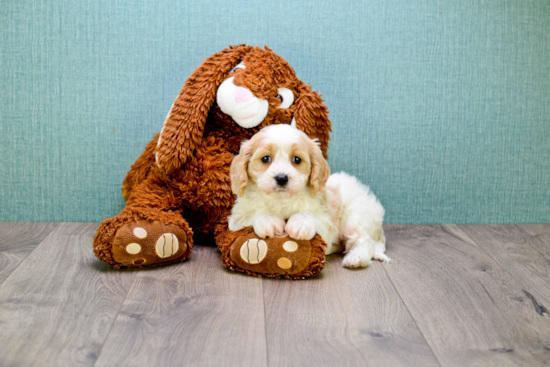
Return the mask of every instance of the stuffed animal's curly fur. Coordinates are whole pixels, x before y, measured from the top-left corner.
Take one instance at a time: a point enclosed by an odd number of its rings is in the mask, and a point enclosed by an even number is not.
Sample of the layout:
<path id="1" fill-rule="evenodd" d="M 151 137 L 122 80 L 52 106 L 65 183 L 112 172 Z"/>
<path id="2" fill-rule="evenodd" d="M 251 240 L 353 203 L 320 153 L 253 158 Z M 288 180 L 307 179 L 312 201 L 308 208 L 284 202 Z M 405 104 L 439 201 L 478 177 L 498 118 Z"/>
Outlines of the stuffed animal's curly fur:
<path id="1" fill-rule="evenodd" d="M 115 217 L 103 221 L 94 240 L 94 251 L 98 258 L 116 267 L 124 266 L 131 267 L 164 264 L 183 260 L 190 257 L 194 236 L 201 234 L 217 235 L 218 246 L 223 249 L 230 245 L 224 241 L 227 237 L 227 218 L 235 199 L 231 189 L 229 167 L 243 140 L 250 138 L 263 127 L 274 124 L 292 124 L 312 138 L 318 139 L 326 158 L 331 127 L 327 109 L 320 96 L 298 78 L 287 62 L 268 48 L 240 45 L 225 49 L 206 59 L 185 82 L 164 123 L 161 133 L 156 135 L 133 165 L 123 183 L 123 195 L 127 202 L 125 209 Z M 225 114 L 220 106 L 222 97 L 243 111 L 251 110 L 252 102 L 261 104 L 265 115 L 255 126 L 247 126 L 244 120 L 249 118 L 230 112 Z M 247 269 L 235 269 L 258 275 L 272 275 L 271 269 Z M 222 96 L 218 96 L 221 84 L 228 87 Z M 283 99 L 293 100 L 288 108 Z"/>

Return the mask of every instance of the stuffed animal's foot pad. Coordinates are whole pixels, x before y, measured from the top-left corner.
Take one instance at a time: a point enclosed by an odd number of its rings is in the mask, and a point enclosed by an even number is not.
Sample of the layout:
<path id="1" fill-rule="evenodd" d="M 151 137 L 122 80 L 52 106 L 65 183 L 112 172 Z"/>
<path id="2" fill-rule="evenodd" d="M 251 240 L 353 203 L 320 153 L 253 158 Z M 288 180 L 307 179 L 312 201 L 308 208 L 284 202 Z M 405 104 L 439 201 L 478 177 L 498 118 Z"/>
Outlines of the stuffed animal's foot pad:
<path id="1" fill-rule="evenodd" d="M 143 220 L 123 225 L 118 230 L 114 238 L 112 251 L 115 260 L 124 266 L 131 267 L 148 266 L 166 262 L 170 262 L 182 257 L 187 251 L 187 235 L 185 231 L 179 227 L 173 224 L 166 225 L 160 222 L 152 222 Z"/>
<path id="2" fill-rule="evenodd" d="M 259 264 L 266 258 L 268 251 L 268 246 L 267 242 L 261 239 L 253 238 L 245 241 L 240 248 L 240 256 L 242 260 L 249 264 Z M 287 253 L 292 253 L 298 250 L 299 246 L 295 241 L 285 241 L 282 246 L 282 249 Z M 289 258 L 282 256 L 277 261 L 277 266 L 284 270 L 290 269 L 293 265 L 293 263 Z"/>
<path id="3" fill-rule="evenodd" d="M 260 239 L 256 237 L 255 233 L 251 233 L 237 238 L 235 242 L 231 245 L 230 255 L 237 267 L 255 273 L 263 275 L 272 275 L 297 274 L 304 270 L 310 263 L 312 248 L 311 242 L 304 240 L 294 240 L 287 236 L 271 238 Z"/>
<path id="4" fill-rule="evenodd" d="M 267 244 L 264 240 L 253 238 L 244 242 L 240 248 L 240 256 L 242 260 L 249 264 L 258 264 L 263 261 L 267 253 Z"/>

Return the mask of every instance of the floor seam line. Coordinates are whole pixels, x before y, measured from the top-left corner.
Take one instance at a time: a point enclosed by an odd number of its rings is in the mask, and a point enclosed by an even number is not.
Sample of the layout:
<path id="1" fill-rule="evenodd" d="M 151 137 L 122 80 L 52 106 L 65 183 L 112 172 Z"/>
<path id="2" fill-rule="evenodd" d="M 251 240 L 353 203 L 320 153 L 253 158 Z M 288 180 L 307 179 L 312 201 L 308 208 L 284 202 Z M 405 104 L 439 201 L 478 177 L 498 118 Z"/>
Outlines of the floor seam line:
<path id="1" fill-rule="evenodd" d="M 33 250 L 29 252 L 11 272 L 0 284 L 0 292 L 2 287 L 6 282 L 13 274 L 34 251 L 51 236 L 55 229 L 57 229 L 59 225 L 59 223 L 64 223 L 62 222 L 56 222 L 54 228 L 52 228 L 50 232 L 37 244 Z M 30 222 L 28 223 L 32 223 L 34 222 Z"/>
<path id="2" fill-rule="evenodd" d="M 119 307 L 107 334 L 101 348 L 95 361 L 94 362 L 93 367 L 95 367 L 99 359 L 112 330 L 116 321 L 117 320 L 121 310 L 126 301 L 128 296 L 138 274 L 134 273 L 134 276 L 130 285 L 129 286 L 124 298 Z"/>
<path id="3" fill-rule="evenodd" d="M 389 264 L 382 264 L 383 265 L 382 267 L 393 287 L 401 300 L 407 311 L 417 328 L 426 344 L 427 345 L 439 366 L 443 367 L 443 366 L 433 349 L 429 342 L 428 342 L 417 321 L 413 315 L 405 301 L 401 295 L 399 291 L 388 272 L 387 273 L 386 266 Z"/>
<path id="4" fill-rule="evenodd" d="M 265 335 L 266 353 L 266 363 L 267 367 L 269 367 L 269 350 L 268 343 L 267 322 L 266 304 L 265 297 L 265 289 L 264 287 L 265 279 L 261 279 L 262 289 L 263 310 L 264 316 L 264 331 Z"/>
<path id="5" fill-rule="evenodd" d="M 390 276 L 387 272 L 384 266 L 383 267 L 385 272 L 387 276 L 397 293 L 402 302 L 411 318 L 415 324 L 423 339 L 430 350 L 436 361 L 439 365 L 439 366 L 443 367 L 439 359 L 435 353 L 433 349 L 427 340 L 424 334 L 418 324 L 418 323 L 412 314 L 408 306 L 399 292 L 393 281 Z"/>

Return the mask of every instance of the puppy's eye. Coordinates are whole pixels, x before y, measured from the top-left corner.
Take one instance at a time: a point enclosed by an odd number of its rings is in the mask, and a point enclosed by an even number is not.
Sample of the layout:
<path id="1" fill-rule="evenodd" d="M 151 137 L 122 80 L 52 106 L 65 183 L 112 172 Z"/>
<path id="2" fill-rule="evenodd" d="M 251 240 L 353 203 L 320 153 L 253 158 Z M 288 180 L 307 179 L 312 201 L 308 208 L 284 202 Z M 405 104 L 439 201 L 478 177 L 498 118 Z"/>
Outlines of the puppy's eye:
<path id="1" fill-rule="evenodd" d="M 237 69 L 242 68 L 246 68 L 246 66 L 241 62 L 238 64 L 230 70 L 231 73 L 235 72 Z"/>
<path id="2" fill-rule="evenodd" d="M 262 163 L 265 163 L 266 164 L 271 162 L 271 157 L 269 156 L 265 156 L 261 158 Z"/>
<path id="3" fill-rule="evenodd" d="M 302 159 L 296 156 L 294 156 L 292 162 L 295 164 L 300 164 L 302 160 Z"/>
<path id="4" fill-rule="evenodd" d="M 277 98 L 281 99 L 281 103 L 278 108 L 288 108 L 293 104 L 294 100 L 294 95 L 292 91 L 290 89 L 286 88 L 278 88 L 278 93 Z"/>

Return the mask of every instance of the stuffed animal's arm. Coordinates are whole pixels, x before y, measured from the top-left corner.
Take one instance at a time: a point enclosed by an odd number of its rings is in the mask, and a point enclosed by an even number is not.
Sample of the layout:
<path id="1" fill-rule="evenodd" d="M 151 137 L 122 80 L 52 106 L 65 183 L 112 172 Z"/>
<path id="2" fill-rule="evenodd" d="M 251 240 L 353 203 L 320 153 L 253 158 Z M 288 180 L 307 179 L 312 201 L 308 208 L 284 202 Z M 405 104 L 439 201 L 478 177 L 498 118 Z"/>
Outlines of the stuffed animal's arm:
<path id="1" fill-rule="evenodd" d="M 154 150 L 157 144 L 159 134 L 157 134 L 147 145 L 144 151 L 131 167 L 131 168 L 123 182 L 122 191 L 124 199 L 128 200 L 132 193 L 133 189 L 145 180 L 155 163 Z"/>
<path id="2" fill-rule="evenodd" d="M 165 211 L 179 208 L 183 199 L 182 192 L 174 186 L 166 185 L 165 182 L 153 174 L 148 177 L 148 178 L 138 185 L 135 186 L 130 195 L 127 202 L 127 208 L 132 207 L 148 207 L 163 211 Z"/>

